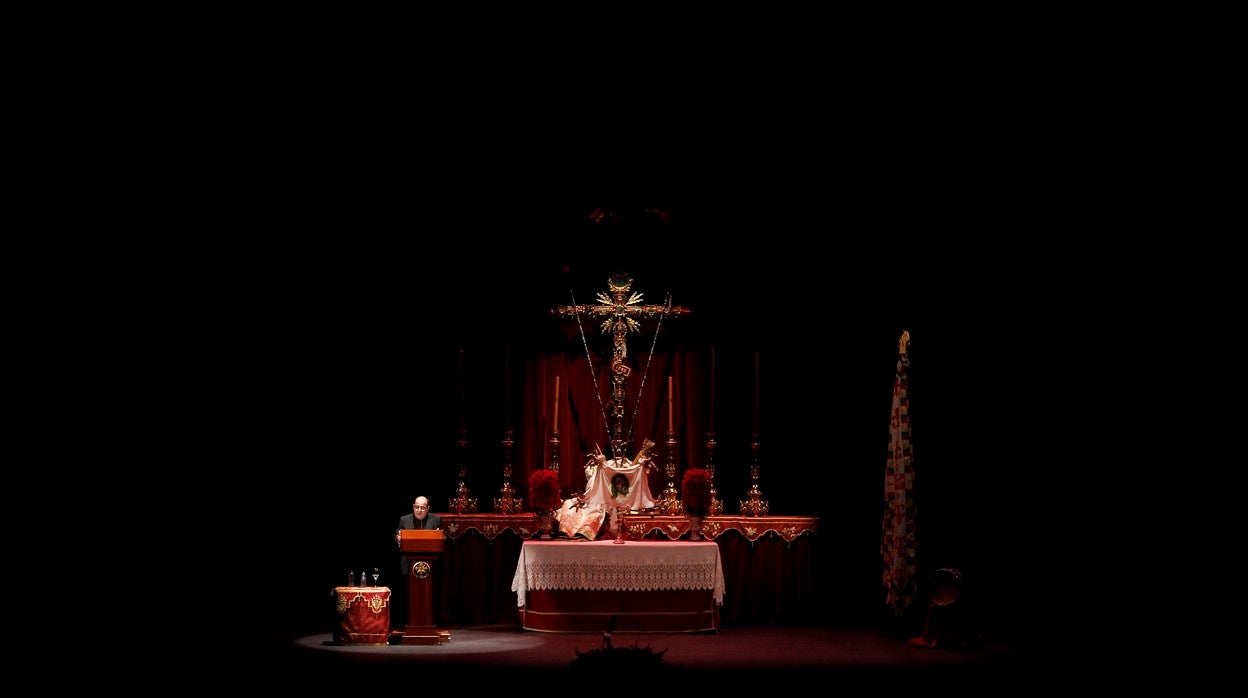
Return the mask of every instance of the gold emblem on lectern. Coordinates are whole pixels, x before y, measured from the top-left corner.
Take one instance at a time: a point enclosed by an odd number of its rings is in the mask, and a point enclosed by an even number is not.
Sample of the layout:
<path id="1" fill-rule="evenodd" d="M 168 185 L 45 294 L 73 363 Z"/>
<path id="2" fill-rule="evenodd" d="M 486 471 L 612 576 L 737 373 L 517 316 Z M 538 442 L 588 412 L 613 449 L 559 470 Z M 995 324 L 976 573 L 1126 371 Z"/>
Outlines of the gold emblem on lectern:
<path id="1" fill-rule="evenodd" d="M 412 572 L 418 579 L 424 579 L 428 577 L 430 572 L 430 565 L 424 561 L 418 561 L 412 565 Z"/>

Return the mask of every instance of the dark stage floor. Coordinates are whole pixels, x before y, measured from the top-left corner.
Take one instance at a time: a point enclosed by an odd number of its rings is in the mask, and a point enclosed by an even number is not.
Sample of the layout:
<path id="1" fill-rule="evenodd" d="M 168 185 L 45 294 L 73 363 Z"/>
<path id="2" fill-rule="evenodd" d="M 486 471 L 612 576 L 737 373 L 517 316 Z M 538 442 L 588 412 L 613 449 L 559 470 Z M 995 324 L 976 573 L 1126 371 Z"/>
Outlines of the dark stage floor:
<path id="1" fill-rule="evenodd" d="M 429 682 L 504 693 L 530 693 L 524 682 L 539 681 L 555 695 L 578 695 L 591 682 L 604 681 L 593 692 L 633 692 L 659 688 L 667 682 L 692 680 L 727 690 L 763 684 L 786 690 L 801 689 L 787 681 L 826 678 L 882 681 L 887 686 L 936 684 L 989 691 L 1011 691 L 1059 685 L 1074 678 L 1112 673 L 1121 687 L 1135 675 L 1143 682 L 1156 667 L 1127 666 L 1108 654 L 1103 657 L 1063 647 L 1047 647 L 1024 638 L 982 637 L 970 648 L 922 648 L 880 630 L 852 628 L 729 627 L 716 632 L 662 634 L 616 633 L 611 636 L 612 650 L 605 652 L 603 633 L 540 633 L 509 626 L 450 627 L 451 641 L 438 646 L 334 646 L 330 628 L 305 632 L 250 629 L 214 644 L 203 655 L 220 669 L 207 677 L 244 674 L 279 682 L 288 688 L 302 685 L 314 689 L 342 685 L 343 690 L 370 692 L 375 688 Z M 614 684 L 628 677 L 625 687 Z"/>

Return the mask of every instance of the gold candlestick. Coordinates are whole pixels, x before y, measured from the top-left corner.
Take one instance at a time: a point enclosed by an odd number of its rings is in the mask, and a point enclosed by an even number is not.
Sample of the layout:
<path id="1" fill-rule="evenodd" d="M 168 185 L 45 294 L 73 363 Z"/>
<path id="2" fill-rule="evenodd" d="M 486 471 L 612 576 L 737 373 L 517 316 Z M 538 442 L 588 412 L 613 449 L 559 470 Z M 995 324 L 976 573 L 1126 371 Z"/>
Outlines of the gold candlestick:
<path id="1" fill-rule="evenodd" d="M 548 468 L 558 474 L 559 470 L 559 449 L 560 445 L 559 430 L 555 428 L 549 441 L 550 445 L 550 451 L 549 464 Z"/>
<path id="2" fill-rule="evenodd" d="M 450 499 L 449 510 L 456 513 L 474 513 L 477 508 L 477 499 L 469 497 L 470 491 L 466 484 L 466 469 L 465 455 L 467 444 L 467 429 L 461 425 L 459 432 L 460 459 L 458 473 L 460 481 L 456 489 L 456 496 Z"/>
<path id="3" fill-rule="evenodd" d="M 512 474 L 512 449 L 514 442 L 512 438 L 514 430 L 506 429 L 502 443 L 504 447 L 504 467 L 503 472 L 504 482 L 500 492 L 501 497 L 494 499 L 494 511 L 502 513 L 517 513 L 523 510 L 523 498 L 518 498 L 509 480 Z"/>
<path id="4" fill-rule="evenodd" d="M 759 454 L 760 442 L 756 431 L 752 436 L 752 463 L 750 469 L 750 475 L 753 482 L 750 489 L 747 493 L 747 500 L 740 501 L 740 513 L 744 515 L 757 516 L 764 516 L 768 514 L 769 508 L 769 503 L 761 499 L 762 495 L 758 482 L 760 470 L 759 465 Z"/>
<path id="5" fill-rule="evenodd" d="M 706 468 L 708 479 L 711 485 L 710 492 L 710 500 L 707 512 L 708 515 L 719 515 L 723 513 L 723 502 L 717 498 L 717 491 L 714 485 L 715 466 L 714 465 L 714 450 L 717 444 L 714 431 L 710 431 L 707 435 L 706 447 L 707 447 L 707 463 Z"/>
<path id="6" fill-rule="evenodd" d="M 559 410 L 560 382 L 561 376 L 556 376 L 554 395 L 554 400 L 552 434 L 550 441 L 550 461 L 549 469 L 558 474 L 559 470 L 559 447 L 560 443 L 559 436 Z"/>
<path id="7" fill-rule="evenodd" d="M 683 508 L 678 498 L 678 493 L 674 480 L 677 471 L 676 454 L 677 441 L 673 430 L 669 429 L 667 436 L 667 460 L 665 468 L 665 473 L 669 481 L 656 503 L 656 507 L 663 515 L 678 515 L 683 513 Z"/>

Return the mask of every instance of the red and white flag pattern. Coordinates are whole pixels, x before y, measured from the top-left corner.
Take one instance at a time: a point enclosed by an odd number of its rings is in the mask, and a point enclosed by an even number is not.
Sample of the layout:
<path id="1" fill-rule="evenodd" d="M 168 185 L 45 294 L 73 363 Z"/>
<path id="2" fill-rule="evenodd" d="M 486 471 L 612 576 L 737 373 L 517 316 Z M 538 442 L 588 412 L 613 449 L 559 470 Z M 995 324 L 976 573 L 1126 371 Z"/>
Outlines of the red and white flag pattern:
<path id="1" fill-rule="evenodd" d="M 908 409 L 908 332 L 903 332 L 893 391 L 889 443 L 885 472 L 881 551 L 883 566 L 883 583 L 886 590 L 886 604 L 899 618 L 917 600 L 918 592 L 915 528 L 914 469 Z"/>

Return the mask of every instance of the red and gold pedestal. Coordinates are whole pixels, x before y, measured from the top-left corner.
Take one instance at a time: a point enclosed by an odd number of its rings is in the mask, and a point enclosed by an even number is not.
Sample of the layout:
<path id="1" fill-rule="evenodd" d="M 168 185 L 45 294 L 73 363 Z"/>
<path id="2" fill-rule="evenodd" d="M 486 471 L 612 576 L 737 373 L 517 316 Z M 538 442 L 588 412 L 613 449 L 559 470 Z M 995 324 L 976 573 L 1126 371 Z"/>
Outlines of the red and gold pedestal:
<path id="1" fill-rule="evenodd" d="M 335 588 L 337 619 L 334 634 L 334 644 L 339 645 L 355 644 L 362 645 L 385 645 L 389 644 L 390 628 L 390 589 L 386 587 L 352 587 L 344 586 Z"/>

